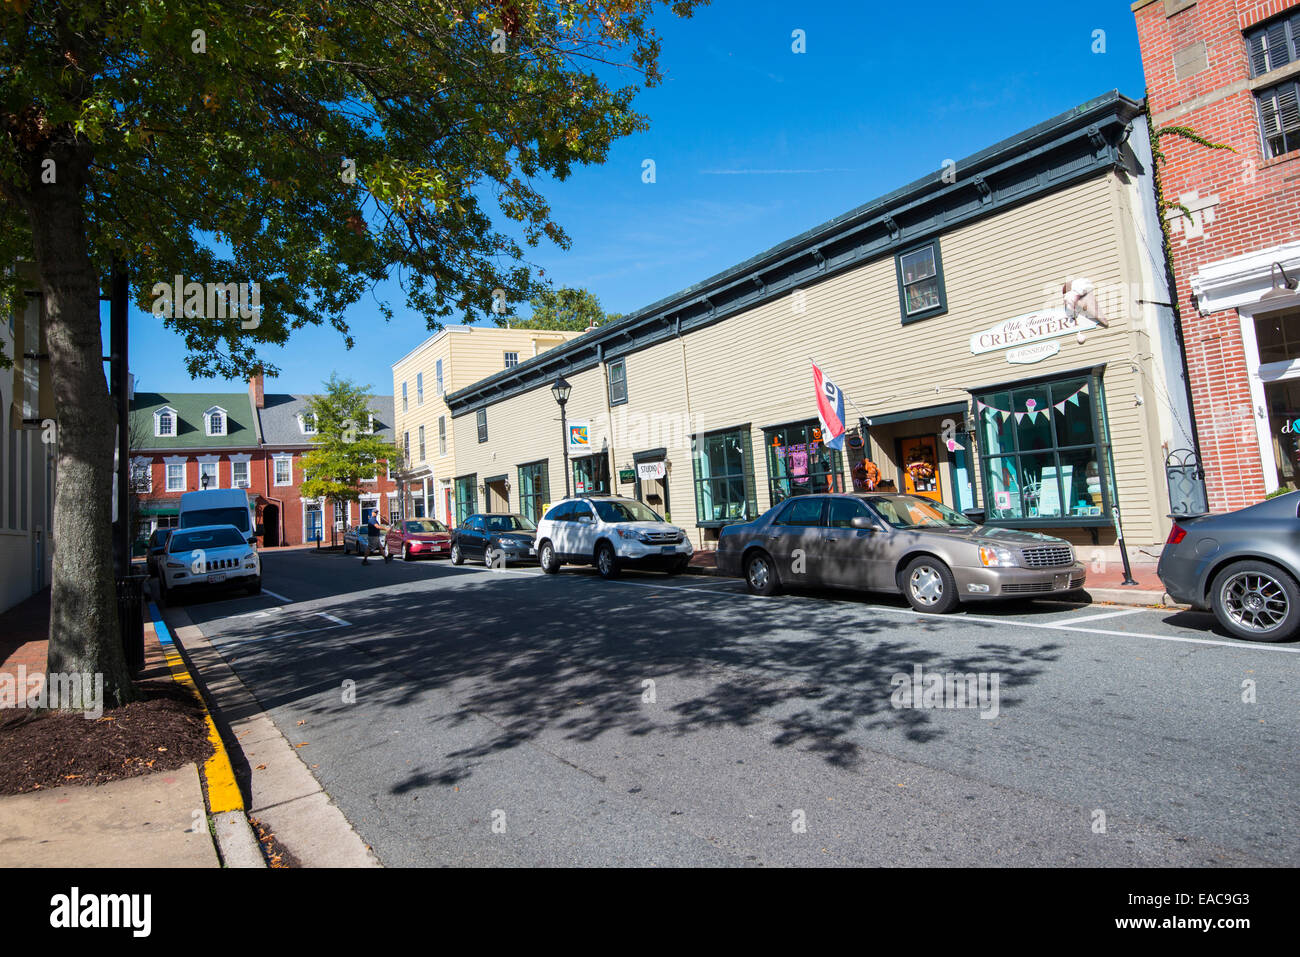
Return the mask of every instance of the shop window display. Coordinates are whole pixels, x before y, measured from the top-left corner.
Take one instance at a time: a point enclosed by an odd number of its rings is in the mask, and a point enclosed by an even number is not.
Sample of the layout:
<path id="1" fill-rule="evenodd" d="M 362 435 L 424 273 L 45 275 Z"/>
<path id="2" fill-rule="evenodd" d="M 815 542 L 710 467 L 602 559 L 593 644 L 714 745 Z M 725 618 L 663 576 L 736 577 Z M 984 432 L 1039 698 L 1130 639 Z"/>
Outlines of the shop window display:
<path id="1" fill-rule="evenodd" d="M 747 521 L 758 515 L 754 498 L 749 429 L 743 428 L 693 438 L 693 462 L 697 509 L 697 521 L 703 524 Z"/>
<path id="2" fill-rule="evenodd" d="M 821 430 L 815 422 L 764 430 L 768 467 L 770 504 L 774 505 L 792 496 L 804 494 L 843 491 L 842 457 L 839 451 L 827 448 L 823 443 Z"/>
<path id="3" fill-rule="evenodd" d="M 1052 382 L 1037 383 L 976 395 L 986 504 L 990 520 L 1029 520 L 1050 523 L 1105 518 L 1108 501 L 1113 501 L 1113 490 L 1108 485 L 1104 496 L 1102 486 L 1110 471 L 1104 416 L 1095 413 L 1105 405 L 1100 404 L 1100 382 L 1090 376 Z"/>

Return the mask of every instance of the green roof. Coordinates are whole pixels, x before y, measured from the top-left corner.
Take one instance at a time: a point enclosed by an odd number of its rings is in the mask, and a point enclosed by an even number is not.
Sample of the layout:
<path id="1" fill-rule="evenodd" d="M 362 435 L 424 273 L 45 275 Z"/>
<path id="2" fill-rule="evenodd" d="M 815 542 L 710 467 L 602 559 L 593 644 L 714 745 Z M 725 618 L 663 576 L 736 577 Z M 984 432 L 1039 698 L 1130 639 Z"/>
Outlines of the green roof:
<path id="1" fill-rule="evenodd" d="M 248 393 L 175 393 L 165 394 L 136 391 L 131 404 L 132 433 L 137 437 L 133 444 L 136 448 L 153 450 L 252 447 L 257 445 L 257 434 Z M 154 414 L 164 408 L 171 408 L 176 412 L 178 421 L 175 436 L 155 436 Z M 227 435 L 208 436 L 204 426 L 204 413 L 215 406 L 226 412 Z"/>

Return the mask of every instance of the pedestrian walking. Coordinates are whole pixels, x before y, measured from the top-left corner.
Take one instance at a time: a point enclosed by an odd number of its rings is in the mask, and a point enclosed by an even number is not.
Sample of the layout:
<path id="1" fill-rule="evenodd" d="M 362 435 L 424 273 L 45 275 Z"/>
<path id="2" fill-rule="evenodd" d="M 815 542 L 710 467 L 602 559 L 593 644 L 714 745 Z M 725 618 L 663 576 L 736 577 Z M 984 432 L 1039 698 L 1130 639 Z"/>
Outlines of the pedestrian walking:
<path id="1" fill-rule="evenodd" d="M 370 513 L 365 525 L 366 545 L 362 565 L 367 564 L 369 555 L 373 549 L 380 549 L 381 543 L 382 528 L 378 519 L 378 508 Z M 386 561 L 390 559 L 386 555 Z"/>

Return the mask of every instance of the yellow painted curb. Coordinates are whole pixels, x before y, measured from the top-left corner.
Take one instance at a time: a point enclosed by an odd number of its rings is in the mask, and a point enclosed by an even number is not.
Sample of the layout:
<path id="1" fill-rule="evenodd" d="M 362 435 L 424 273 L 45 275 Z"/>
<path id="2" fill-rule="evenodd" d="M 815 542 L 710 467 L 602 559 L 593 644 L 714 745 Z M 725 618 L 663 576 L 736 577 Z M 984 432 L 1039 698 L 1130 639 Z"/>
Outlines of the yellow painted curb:
<path id="1" fill-rule="evenodd" d="M 149 602 L 150 620 L 145 623 L 155 634 L 174 680 L 192 693 L 202 708 L 214 754 L 205 762 L 203 776 L 210 810 L 212 814 L 244 810 L 242 796 L 235 778 L 229 756 L 206 704 L 155 605 Z"/>

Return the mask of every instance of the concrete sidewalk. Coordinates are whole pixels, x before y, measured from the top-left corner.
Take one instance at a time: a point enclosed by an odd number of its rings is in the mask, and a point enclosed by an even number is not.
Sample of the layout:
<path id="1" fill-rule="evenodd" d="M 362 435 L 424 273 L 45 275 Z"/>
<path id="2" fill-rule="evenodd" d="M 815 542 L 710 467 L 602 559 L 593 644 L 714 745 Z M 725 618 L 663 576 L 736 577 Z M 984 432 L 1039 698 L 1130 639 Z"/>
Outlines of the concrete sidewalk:
<path id="1" fill-rule="evenodd" d="M 204 799 L 197 766 L 191 763 L 174 770 L 92 786 L 66 786 L 27 794 L 0 796 L 0 867 L 220 867 L 220 862 L 207 823 Z"/>
<path id="2" fill-rule="evenodd" d="M 1124 574 L 1121 562 L 1109 561 L 1096 568 L 1085 562 L 1087 573 L 1085 592 L 1093 602 L 1139 607 L 1149 606 L 1178 608 L 1187 607 L 1176 603 L 1166 595 L 1164 587 L 1156 574 L 1156 563 L 1151 561 L 1131 562 L 1132 576 L 1137 585 L 1123 585 Z M 712 550 L 698 550 L 694 554 L 687 569 L 689 573 L 720 576 L 716 566 L 716 552 Z"/>

